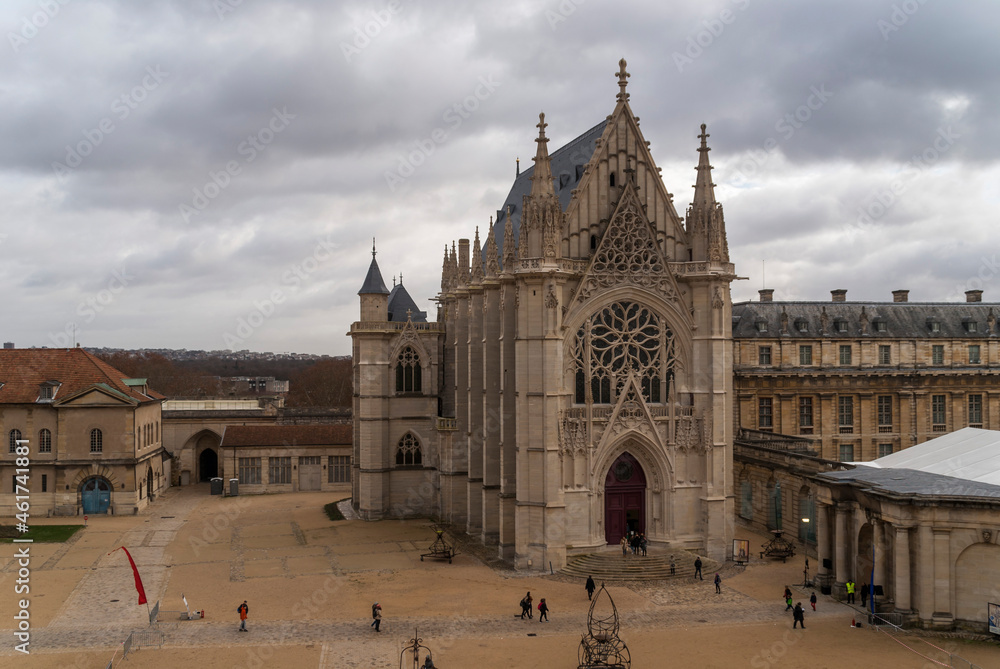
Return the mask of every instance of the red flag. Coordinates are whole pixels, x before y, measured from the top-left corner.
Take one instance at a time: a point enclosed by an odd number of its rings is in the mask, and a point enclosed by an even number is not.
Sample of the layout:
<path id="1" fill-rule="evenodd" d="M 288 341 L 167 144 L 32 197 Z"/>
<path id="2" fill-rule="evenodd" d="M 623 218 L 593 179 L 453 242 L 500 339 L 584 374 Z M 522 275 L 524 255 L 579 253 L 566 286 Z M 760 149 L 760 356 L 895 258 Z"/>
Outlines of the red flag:
<path id="1" fill-rule="evenodd" d="M 128 558 L 134 574 L 135 585 L 138 595 L 138 604 L 145 604 L 147 601 L 140 575 L 132 557 L 127 549 L 123 546 L 116 550 L 123 550 Z"/>

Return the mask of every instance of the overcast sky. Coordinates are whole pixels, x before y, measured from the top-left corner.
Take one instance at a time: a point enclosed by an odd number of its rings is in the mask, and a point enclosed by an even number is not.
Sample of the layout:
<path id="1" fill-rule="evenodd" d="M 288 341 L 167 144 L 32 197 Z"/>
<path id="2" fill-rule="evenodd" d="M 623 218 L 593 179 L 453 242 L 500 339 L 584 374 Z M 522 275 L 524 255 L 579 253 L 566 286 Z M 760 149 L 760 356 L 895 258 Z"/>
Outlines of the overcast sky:
<path id="1" fill-rule="evenodd" d="M 388 286 L 400 272 L 411 295 L 433 318 L 444 244 L 485 229 L 511 186 L 517 157 L 530 166 L 539 111 L 545 111 L 552 151 L 604 119 L 615 107 L 617 60 L 628 60 L 630 102 L 679 210 L 686 208 L 694 184 L 698 125 L 708 123 L 717 194 L 725 209 L 731 256 L 743 281 L 733 282 L 733 301 L 754 299 L 765 281 L 777 299 L 828 300 L 832 288 L 848 288 L 848 300 L 890 301 L 892 289 L 910 289 L 910 301 L 962 301 L 966 289 L 982 288 L 985 301 L 1000 301 L 997 231 L 1000 142 L 1000 4 L 994 1 L 844 0 L 835 3 L 746 0 L 612 3 L 568 0 L 543 2 L 174 0 L 161 2 L 34 0 L 0 4 L 0 198 L 0 278 L 5 306 L 1 338 L 25 347 L 83 345 L 136 348 L 239 349 L 349 354 L 348 328 L 359 312 L 357 293 L 370 260 L 371 237 L 378 237 L 378 260 Z"/>

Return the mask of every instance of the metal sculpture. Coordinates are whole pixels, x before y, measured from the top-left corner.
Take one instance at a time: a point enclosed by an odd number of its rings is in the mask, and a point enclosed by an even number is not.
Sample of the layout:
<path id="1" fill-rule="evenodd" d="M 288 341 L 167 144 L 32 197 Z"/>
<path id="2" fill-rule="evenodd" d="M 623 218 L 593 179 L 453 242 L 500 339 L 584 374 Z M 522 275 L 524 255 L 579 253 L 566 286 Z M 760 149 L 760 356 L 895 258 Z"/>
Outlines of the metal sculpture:
<path id="1" fill-rule="evenodd" d="M 794 545 L 782 536 L 783 530 L 771 530 L 771 533 L 775 535 L 771 541 L 762 545 L 761 558 L 768 557 L 775 558 L 779 558 L 784 562 L 787 558 L 795 556 L 795 549 Z"/>
<path id="2" fill-rule="evenodd" d="M 626 645 L 619 636 L 619 616 L 612 598 L 603 584 L 593 598 L 588 615 L 588 633 L 581 638 L 578 669 L 631 669 L 630 653 Z M 602 601 L 602 594 L 607 600 L 610 610 L 606 612 L 606 607 L 602 605 L 603 613 L 596 613 L 598 602 Z"/>
<path id="3" fill-rule="evenodd" d="M 446 529 L 446 525 L 442 524 L 436 524 L 432 525 L 436 538 L 429 548 L 427 553 L 421 554 L 421 562 L 426 557 L 437 559 L 447 559 L 451 565 L 453 557 L 458 553 L 454 547 L 448 543 L 444 538 L 444 533 Z"/>
<path id="4" fill-rule="evenodd" d="M 414 636 L 401 651 L 399 666 L 400 669 L 436 669 L 432 659 L 432 653 L 430 649 L 422 644 L 422 639 L 418 636 L 416 628 Z M 420 650 L 425 651 L 425 661 L 421 664 L 420 657 Z M 407 658 L 407 653 L 411 654 L 412 666 Z"/>

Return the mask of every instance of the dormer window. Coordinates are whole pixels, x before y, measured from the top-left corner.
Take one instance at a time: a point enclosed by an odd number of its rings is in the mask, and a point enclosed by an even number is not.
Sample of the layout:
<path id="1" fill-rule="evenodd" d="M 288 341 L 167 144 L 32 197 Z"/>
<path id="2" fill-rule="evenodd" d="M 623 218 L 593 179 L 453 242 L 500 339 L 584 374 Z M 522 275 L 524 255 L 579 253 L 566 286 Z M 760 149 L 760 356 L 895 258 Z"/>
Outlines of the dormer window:
<path id="1" fill-rule="evenodd" d="M 37 401 L 42 402 L 51 402 L 54 398 L 57 391 L 61 384 L 57 381 L 47 381 L 39 384 L 39 392 Z"/>
<path id="2" fill-rule="evenodd" d="M 767 322 L 762 319 L 756 321 L 755 324 L 756 330 L 761 333 L 767 333 Z"/>
<path id="3" fill-rule="evenodd" d="M 841 319 L 837 319 L 834 324 L 837 332 L 844 333 L 848 332 L 848 324 L 846 320 Z"/>
<path id="4" fill-rule="evenodd" d="M 874 322 L 875 330 L 878 332 L 887 332 L 887 325 L 886 321 L 882 320 L 878 320 Z"/>
<path id="5" fill-rule="evenodd" d="M 53 395 L 52 391 L 52 387 L 47 385 L 42 385 L 39 390 L 39 400 L 51 400 Z"/>
<path id="6" fill-rule="evenodd" d="M 808 332 L 808 322 L 803 319 L 799 319 L 795 321 L 795 327 L 797 331 L 802 332 Z"/>
<path id="7" fill-rule="evenodd" d="M 967 333 L 976 333 L 978 330 L 978 324 L 976 321 L 968 320 L 968 319 L 964 321 L 964 326 Z"/>
<path id="8" fill-rule="evenodd" d="M 940 322 L 933 320 L 928 320 L 927 325 L 930 332 L 935 333 L 940 332 Z"/>

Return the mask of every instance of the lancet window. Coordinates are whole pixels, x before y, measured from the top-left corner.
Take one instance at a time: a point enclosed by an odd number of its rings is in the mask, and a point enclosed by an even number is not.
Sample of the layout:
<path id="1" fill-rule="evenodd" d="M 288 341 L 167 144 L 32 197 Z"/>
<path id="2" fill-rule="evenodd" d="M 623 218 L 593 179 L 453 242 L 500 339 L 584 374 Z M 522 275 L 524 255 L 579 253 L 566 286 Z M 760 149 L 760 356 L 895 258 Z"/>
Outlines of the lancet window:
<path id="1" fill-rule="evenodd" d="M 644 399 L 652 404 L 665 402 L 674 372 L 675 356 L 675 344 L 672 332 L 657 314 L 645 306 L 632 302 L 622 301 L 613 304 L 596 313 L 581 326 L 574 341 L 575 403 L 611 404 L 615 402 L 628 375 L 633 372 L 640 381 Z"/>
<path id="2" fill-rule="evenodd" d="M 396 392 L 422 392 L 422 385 L 421 370 L 419 356 L 411 347 L 407 346 L 399 354 L 397 358 L 396 371 Z"/>
<path id="3" fill-rule="evenodd" d="M 400 440 L 398 444 L 395 461 L 397 465 L 422 465 L 422 453 L 419 441 L 410 433 L 406 433 Z"/>

